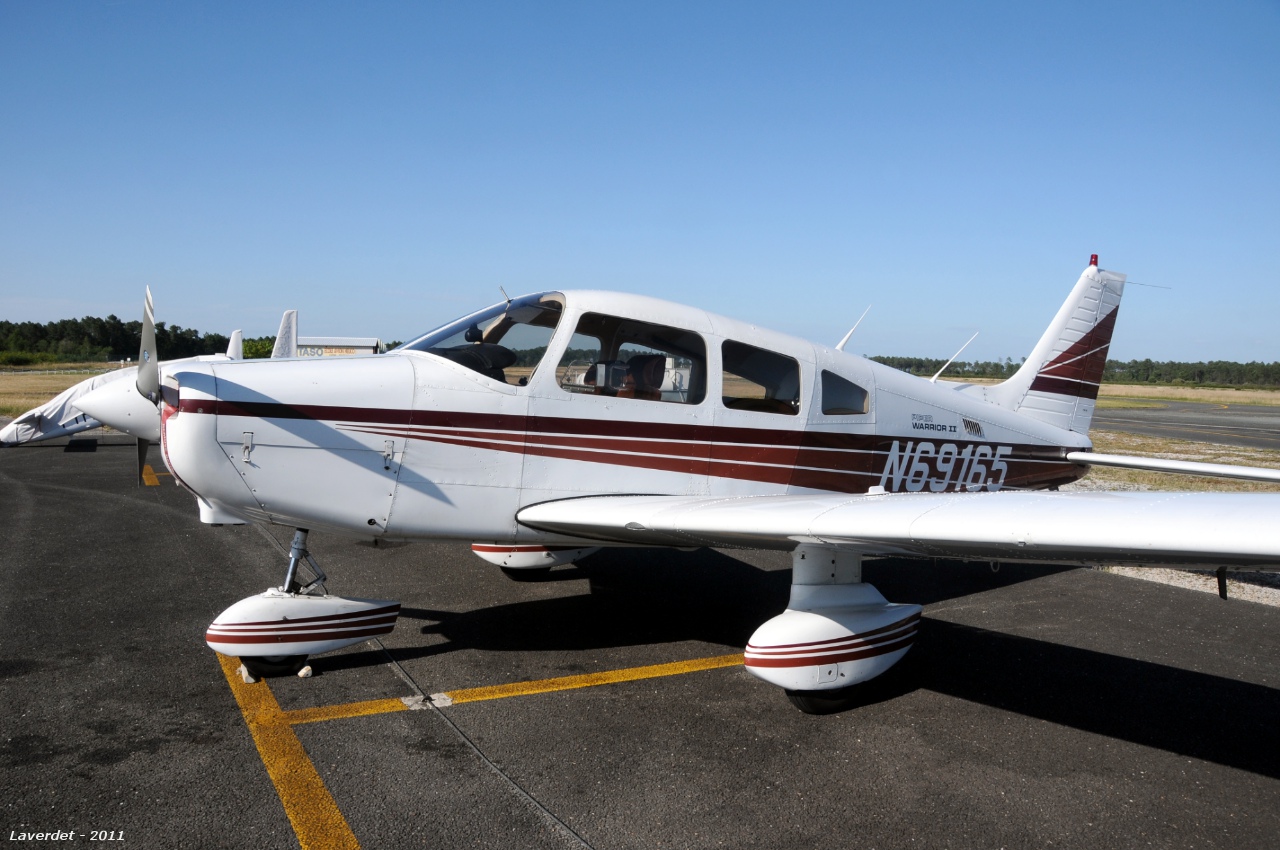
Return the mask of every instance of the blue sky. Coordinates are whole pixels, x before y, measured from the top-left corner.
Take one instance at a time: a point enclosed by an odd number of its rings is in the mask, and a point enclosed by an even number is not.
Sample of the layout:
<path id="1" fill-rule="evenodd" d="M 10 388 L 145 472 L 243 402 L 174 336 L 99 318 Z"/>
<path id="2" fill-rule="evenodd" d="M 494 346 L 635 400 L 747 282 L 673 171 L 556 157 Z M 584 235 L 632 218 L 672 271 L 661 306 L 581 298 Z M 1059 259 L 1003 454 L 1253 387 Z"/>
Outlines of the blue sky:
<path id="1" fill-rule="evenodd" d="M 635 3 L 121 3 L 2 3 L 0 15 L 0 319 L 42 321 L 88 315 L 140 316 L 143 286 L 152 286 L 159 319 L 208 331 L 273 334 L 281 310 L 298 307 L 302 334 L 407 338 L 500 297 L 549 288 L 613 288 L 670 298 L 834 345 L 868 304 L 873 308 L 848 349 L 862 353 L 947 357 L 977 330 L 966 360 L 1025 356 L 1090 256 L 1148 286 L 1128 288 L 1111 355 L 1127 358 L 1280 360 L 1280 3 Z"/>

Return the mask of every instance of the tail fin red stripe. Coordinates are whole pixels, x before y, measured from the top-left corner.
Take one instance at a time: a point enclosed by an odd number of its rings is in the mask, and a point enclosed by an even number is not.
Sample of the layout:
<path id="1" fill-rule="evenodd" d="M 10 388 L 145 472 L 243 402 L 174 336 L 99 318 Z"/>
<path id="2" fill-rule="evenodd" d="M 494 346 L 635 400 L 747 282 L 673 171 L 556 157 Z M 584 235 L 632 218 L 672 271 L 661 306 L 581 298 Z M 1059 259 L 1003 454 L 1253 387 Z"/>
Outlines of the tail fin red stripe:
<path id="1" fill-rule="evenodd" d="M 1039 375 L 1089 382 L 1095 384 L 1100 383 L 1105 369 L 1107 355 L 1118 312 L 1118 306 L 1068 348 L 1040 369 Z"/>

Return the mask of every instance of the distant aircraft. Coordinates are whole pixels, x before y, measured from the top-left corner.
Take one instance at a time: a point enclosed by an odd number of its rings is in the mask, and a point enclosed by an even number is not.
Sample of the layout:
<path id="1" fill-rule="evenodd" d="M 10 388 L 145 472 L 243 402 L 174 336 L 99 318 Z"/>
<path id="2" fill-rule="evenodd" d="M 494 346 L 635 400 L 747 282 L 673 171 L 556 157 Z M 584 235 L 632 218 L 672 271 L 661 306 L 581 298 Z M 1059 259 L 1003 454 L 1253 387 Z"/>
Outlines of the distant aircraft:
<path id="1" fill-rule="evenodd" d="M 101 423 L 78 408 L 77 403 L 81 397 L 99 388 L 127 377 L 132 378 L 136 375 L 136 367 L 126 367 L 95 375 L 72 386 L 45 403 L 25 412 L 0 429 L 0 445 L 13 446 L 73 435 L 82 431 L 100 427 Z"/>
<path id="2" fill-rule="evenodd" d="M 26 412 L 0 430 L 0 445 L 11 446 L 69 436 L 106 425 L 135 437 L 139 442 L 139 474 L 145 458 L 146 445 L 160 440 L 160 414 L 154 403 L 147 402 L 136 392 L 138 366 L 134 365 L 93 376 L 72 386 L 44 404 Z M 272 353 L 273 358 L 296 357 L 297 310 L 289 310 L 284 313 Z M 159 365 L 164 370 L 188 363 L 244 359 L 242 330 L 235 330 L 231 336 L 226 353 L 164 361 Z"/>
<path id="3" fill-rule="evenodd" d="M 787 609 L 758 628 L 745 649 L 746 670 L 784 689 L 801 710 L 820 713 L 839 708 L 854 686 L 889 670 L 915 641 L 922 606 L 891 603 L 860 578 L 863 558 L 894 556 L 1061 563 L 1277 568 L 1280 542 L 1273 530 L 1280 494 L 1052 492 L 1097 464 L 1276 481 L 1280 471 L 1096 454 L 1087 435 L 1126 276 L 1098 269 L 1096 254 L 1021 369 L 998 386 L 938 384 L 841 351 L 698 310 L 641 296 L 593 291 L 544 292 L 510 300 L 449 323 L 385 355 L 327 360 L 201 362 L 161 371 L 143 364 L 137 389 L 161 402 L 164 460 L 177 480 L 196 495 L 205 522 L 262 522 L 294 527 L 293 545 L 283 585 L 232 605 L 207 629 L 211 648 L 242 659 L 246 677 L 299 670 L 308 655 L 333 650 L 392 630 L 399 603 L 329 596 L 306 541 L 311 528 L 374 539 L 469 541 L 477 555 L 527 579 L 604 546 L 758 547 L 792 552 L 792 591 Z"/>

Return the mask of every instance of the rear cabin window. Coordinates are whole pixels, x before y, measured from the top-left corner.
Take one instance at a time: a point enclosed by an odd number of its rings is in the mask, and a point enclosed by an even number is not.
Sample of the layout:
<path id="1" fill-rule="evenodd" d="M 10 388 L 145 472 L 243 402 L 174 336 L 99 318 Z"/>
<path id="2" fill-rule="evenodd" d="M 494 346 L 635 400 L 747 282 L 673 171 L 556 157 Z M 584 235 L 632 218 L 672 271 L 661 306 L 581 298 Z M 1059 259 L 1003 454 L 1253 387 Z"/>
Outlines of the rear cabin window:
<path id="1" fill-rule="evenodd" d="M 698 334 L 680 329 L 603 314 L 587 313 L 582 316 L 557 369 L 558 383 L 567 392 L 681 404 L 699 404 L 705 397 L 706 373 L 705 343 Z"/>
<path id="2" fill-rule="evenodd" d="M 868 393 L 864 388 L 829 371 L 823 370 L 821 374 L 822 409 L 823 415 L 859 415 L 868 413 Z"/>
<path id="3" fill-rule="evenodd" d="M 796 416 L 800 406 L 800 370 L 798 361 L 790 357 L 735 341 L 727 340 L 722 344 L 723 376 L 723 404 L 730 409 Z"/>

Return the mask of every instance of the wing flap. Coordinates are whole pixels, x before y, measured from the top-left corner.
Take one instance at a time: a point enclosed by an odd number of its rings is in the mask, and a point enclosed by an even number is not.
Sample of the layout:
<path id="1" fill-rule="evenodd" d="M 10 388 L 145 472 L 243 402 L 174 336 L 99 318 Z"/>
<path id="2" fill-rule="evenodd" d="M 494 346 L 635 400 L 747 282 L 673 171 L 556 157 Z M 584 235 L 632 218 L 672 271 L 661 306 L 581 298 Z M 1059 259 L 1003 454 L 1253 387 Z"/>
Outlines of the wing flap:
<path id="1" fill-rule="evenodd" d="M 518 512 L 519 523 L 545 531 L 629 545 L 704 546 L 792 549 L 799 543 L 829 543 L 871 555 L 905 555 L 983 560 L 1196 567 L 1227 566 L 1280 569 L 1280 536 L 1274 532 L 1274 518 L 1280 514 L 1280 494 L 1192 493 L 1120 493 L 998 492 L 966 494 L 906 493 L 868 496 L 806 495 L 721 498 L 649 496 L 589 497 L 531 505 Z"/>

